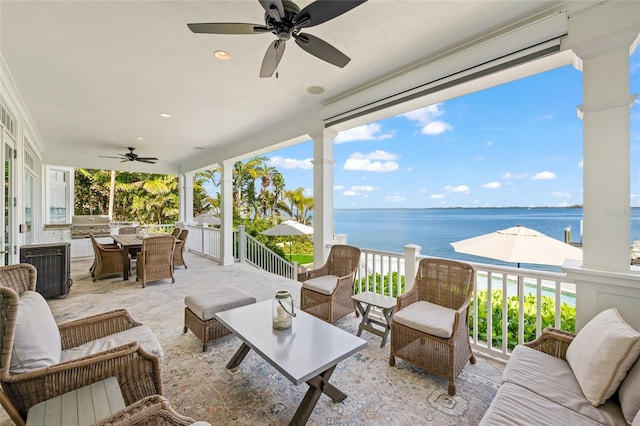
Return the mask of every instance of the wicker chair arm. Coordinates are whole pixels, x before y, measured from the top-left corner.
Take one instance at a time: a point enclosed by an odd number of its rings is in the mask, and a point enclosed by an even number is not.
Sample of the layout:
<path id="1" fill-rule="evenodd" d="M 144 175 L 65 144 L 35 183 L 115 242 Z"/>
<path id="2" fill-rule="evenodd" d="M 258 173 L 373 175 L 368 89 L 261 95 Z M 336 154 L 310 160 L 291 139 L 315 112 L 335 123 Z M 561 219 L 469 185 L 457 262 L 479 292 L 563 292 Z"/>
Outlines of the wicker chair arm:
<path id="1" fill-rule="evenodd" d="M 308 279 L 316 278 L 317 277 L 329 275 L 328 270 L 328 264 L 326 264 L 321 267 L 316 269 L 308 270 L 306 272 Z"/>
<path id="2" fill-rule="evenodd" d="M 192 424 L 196 421 L 189 417 L 181 415 L 174 411 L 167 399 L 159 395 L 154 395 L 137 402 L 114 414 L 109 417 L 98 422 L 95 426 L 127 426 L 139 424 L 150 424 L 158 426 L 183 426 Z"/>
<path id="3" fill-rule="evenodd" d="M 126 404 L 130 404 L 147 396 L 158 394 L 162 394 L 162 385 L 159 358 L 141 349 L 138 342 L 131 343 L 92 355 L 30 372 L 19 374 L 11 374 L 7 377 L 2 378 L 2 387 L 20 415 L 25 419 L 29 408 L 38 403 L 113 376 L 117 378 Z"/>
<path id="4" fill-rule="evenodd" d="M 451 338 L 455 339 L 458 333 L 463 329 L 466 331 L 466 323 L 468 320 L 468 311 L 470 304 L 470 299 L 467 299 L 460 308 L 455 311 L 455 318 L 454 322 L 453 331 Z"/>
<path id="5" fill-rule="evenodd" d="M 143 324 L 135 320 L 123 309 L 112 311 L 91 316 L 80 319 L 67 322 L 58 325 L 61 337 L 63 350 L 79 346 L 85 343 L 142 325 Z"/>
<path id="6" fill-rule="evenodd" d="M 397 297 L 396 304 L 396 312 L 400 310 L 413 303 L 418 301 L 418 292 L 415 286 L 408 291 Z"/>
<path id="7" fill-rule="evenodd" d="M 546 328 L 540 336 L 535 340 L 524 345 L 564 360 L 566 360 L 566 352 L 569 345 L 573 340 L 575 336 L 575 334 L 554 328 Z"/>

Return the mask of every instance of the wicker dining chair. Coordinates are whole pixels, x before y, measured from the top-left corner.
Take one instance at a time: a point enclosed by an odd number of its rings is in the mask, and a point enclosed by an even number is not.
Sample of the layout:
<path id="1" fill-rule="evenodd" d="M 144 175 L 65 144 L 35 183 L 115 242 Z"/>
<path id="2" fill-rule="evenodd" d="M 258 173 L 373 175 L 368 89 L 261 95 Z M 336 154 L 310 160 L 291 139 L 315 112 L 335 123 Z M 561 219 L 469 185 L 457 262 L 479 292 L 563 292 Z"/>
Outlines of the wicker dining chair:
<path id="1" fill-rule="evenodd" d="M 306 271 L 303 276 L 298 278 L 302 281 L 301 296 L 301 309 L 310 314 L 331 323 L 355 311 L 355 306 L 352 299 L 355 276 L 360 260 L 361 252 L 358 247 L 347 245 L 333 245 L 326 262 L 322 267 Z"/>
<path id="2" fill-rule="evenodd" d="M 184 260 L 184 254 L 186 243 L 187 238 L 189 233 L 188 229 L 183 229 L 180 233 L 176 240 L 174 251 L 174 266 L 184 266 L 186 270 L 188 268 Z"/>
<path id="3" fill-rule="evenodd" d="M 145 398 L 108 417 L 97 422 L 94 426 L 184 426 L 196 423 L 195 419 L 181 415 L 174 410 L 167 399 L 159 395 L 153 395 Z M 206 422 L 197 422 L 199 426 L 210 425 Z"/>
<path id="4" fill-rule="evenodd" d="M 176 239 L 170 235 L 151 236 L 143 239 L 142 249 L 138 255 L 136 267 L 137 274 L 136 281 L 142 281 L 142 288 L 146 287 L 147 282 L 165 279 L 171 279 L 172 283 L 175 283 L 173 263 L 173 256 Z"/>
<path id="5" fill-rule="evenodd" d="M 26 372 L 11 372 L 11 357 L 15 350 L 20 348 L 19 340 L 26 335 L 15 332 L 19 316 L 20 299 L 26 292 L 35 292 L 37 271 L 32 264 L 18 264 L 0 267 L 0 403 L 15 424 L 19 426 L 24 426 L 29 408 L 41 402 L 110 377 L 117 377 L 126 404 L 131 404 L 148 396 L 162 393 L 160 362 L 158 357 L 142 349 L 138 342 L 132 342 L 121 346 L 57 364 L 36 368 Z M 60 333 L 61 351 L 77 347 L 98 339 L 129 330 L 142 325 L 129 316 L 126 310 L 117 310 L 56 325 Z"/>
<path id="6" fill-rule="evenodd" d="M 174 230 L 173 230 L 171 235 L 175 237 L 176 238 L 178 238 L 181 232 L 181 228 L 174 228 Z"/>
<path id="7" fill-rule="evenodd" d="M 471 265 L 461 262 L 443 259 L 425 258 L 420 261 L 415 281 L 411 289 L 397 298 L 396 310 L 392 318 L 391 329 L 391 343 L 389 365 L 395 366 L 395 356 L 449 380 L 448 392 L 451 396 L 455 395 L 455 378 L 469 360 L 474 365 L 476 361 L 470 347 L 468 319 L 470 304 L 475 283 L 475 270 Z"/>
<path id="8" fill-rule="evenodd" d="M 122 274 L 123 270 L 123 259 L 122 251 L 119 247 L 112 245 L 105 245 L 98 243 L 94 236 L 90 235 L 91 240 L 94 252 L 94 261 L 92 266 L 90 269 L 91 275 L 94 282 L 99 278 L 104 276 L 116 274 Z"/>
<path id="9" fill-rule="evenodd" d="M 122 227 L 118 229 L 118 234 L 121 235 L 127 235 L 136 234 L 137 232 L 137 227 L 133 226 L 129 226 L 125 227 Z"/>

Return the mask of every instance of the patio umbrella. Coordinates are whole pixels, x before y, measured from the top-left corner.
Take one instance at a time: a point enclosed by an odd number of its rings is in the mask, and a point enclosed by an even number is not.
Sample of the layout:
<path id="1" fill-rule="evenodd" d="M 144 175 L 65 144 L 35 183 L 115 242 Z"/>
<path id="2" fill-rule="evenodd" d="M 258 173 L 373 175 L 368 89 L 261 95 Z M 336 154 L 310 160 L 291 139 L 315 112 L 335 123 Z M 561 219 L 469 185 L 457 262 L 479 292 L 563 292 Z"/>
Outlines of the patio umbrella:
<path id="1" fill-rule="evenodd" d="M 204 213 L 194 217 L 194 221 L 199 224 L 206 224 L 219 225 L 221 224 L 221 220 L 219 218 L 212 215 L 208 213 Z"/>
<path id="2" fill-rule="evenodd" d="M 288 220 L 282 222 L 279 224 L 260 233 L 263 235 L 270 236 L 294 236 L 309 235 L 313 234 L 313 228 L 309 226 L 305 225 L 293 220 Z M 290 243 L 290 258 L 291 260 L 292 244 L 292 240 Z"/>
<path id="3" fill-rule="evenodd" d="M 519 225 L 510 228 L 451 243 L 456 252 L 485 257 L 519 264 L 524 263 L 552 265 L 562 265 L 565 259 L 582 260 L 582 250 L 534 230 Z"/>

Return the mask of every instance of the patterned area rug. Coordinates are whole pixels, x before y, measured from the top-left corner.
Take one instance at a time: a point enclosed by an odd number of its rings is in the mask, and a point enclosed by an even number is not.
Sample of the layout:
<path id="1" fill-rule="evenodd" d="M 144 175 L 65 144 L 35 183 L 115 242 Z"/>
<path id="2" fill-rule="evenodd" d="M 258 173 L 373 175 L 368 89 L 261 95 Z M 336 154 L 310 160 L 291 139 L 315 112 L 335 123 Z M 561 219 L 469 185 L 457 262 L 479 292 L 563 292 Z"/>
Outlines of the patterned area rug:
<path id="1" fill-rule="evenodd" d="M 121 277 L 104 278 L 93 283 L 88 275 L 89 261 L 72 261 L 72 276 L 74 283 L 65 299 L 52 299 L 48 302 L 57 321 L 62 322 L 118 308 L 126 308 L 135 319 L 151 327 L 162 345 L 165 355 L 162 367 L 164 394 L 177 412 L 216 425 L 287 425 L 309 387 L 305 384 L 296 387 L 252 350 L 237 370 L 229 371 L 224 367 L 242 343 L 235 336 L 229 335 L 210 343 L 204 353 L 199 339 L 191 333 L 183 334 L 185 295 L 204 291 L 222 291 L 221 285 L 235 286 L 253 295 L 259 300 L 268 300 L 279 289 L 289 289 L 298 307 L 299 283 L 259 271 L 246 265 L 220 266 L 209 260 L 187 253 L 188 269 L 176 268 L 176 284 L 166 280 L 149 284 L 144 290 L 133 278 L 124 282 Z M 330 381 L 349 396 L 343 402 L 334 403 L 325 395 L 321 396 L 309 420 L 308 425 L 426 425 L 474 425 L 479 422 L 497 391 L 500 380 L 502 365 L 478 356 L 476 365 L 467 364 L 456 380 L 457 393 L 453 398 L 447 395 L 447 381 L 397 359 L 395 368 L 388 365 L 389 343 L 380 349 L 380 338 L 365 331 L 361 336 L 369 343 L 365 349 L 338 364 Z M 348 332 L 356 334 L 359 321 L 353 314 L 334 324 Z M 5 412 L 0 409 L 0 422 L 3 426 L 12 424 Z"/>

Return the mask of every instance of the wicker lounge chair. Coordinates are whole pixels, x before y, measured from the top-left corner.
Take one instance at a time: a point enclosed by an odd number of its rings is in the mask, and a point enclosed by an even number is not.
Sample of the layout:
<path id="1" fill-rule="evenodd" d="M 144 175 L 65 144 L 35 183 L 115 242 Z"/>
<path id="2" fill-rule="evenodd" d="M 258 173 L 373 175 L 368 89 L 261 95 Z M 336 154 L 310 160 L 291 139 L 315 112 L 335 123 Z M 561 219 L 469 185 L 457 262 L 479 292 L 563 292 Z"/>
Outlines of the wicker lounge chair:
<path id="1" fill-rule="evenodd" d="M 186 270 L 188 268 L 184 260 L 184 252 L 189 231 L 187 229 L 183 229 L 177 238 L 174 250 L 174 266 L 184 266 Z"/>
<path id="2" fill-rule="evenodd" d="M 331 249 L 327 260 L 323 266 L 317 269 L 309 270 L 300 278 L 302 282 L 301 295 L 301 309 L 310 314 L 331 323 L 355 311 L 355 306 L 352 299 L 355 274 L 359 265 L 361 252 L 358 247 L 346 245 L 334 245 Z"/>
<path id="3" fill-rule="evenodd" d="M 21 296 L 28 292 L 35 291 L 37 271 L 33 265 L 27 264 L 0 267 L 0 402 L 8 414 L 16 425 L 24 425 L 29 408 L 38 403 L 113 376 L 118 378 L 125 403 L 131 404 L 148 396 L 162 393 L 162 388 L 159 358 L 141 349 L 138 342 L 133 342 L 107 350 L 62 363 L 36 368 L 26 372 L 10 372 L 12 352 L 19 347 L 16 325 L 19 318 L 18 311 Z M 125 310 L 118 310 L 57 325 L 60 335 L 62 351 L 80 346 L 91 341 L 136 328 L 142 324 L 131 318 Z"/>
<path id="4" fill-rule="evenodd" d="M 475 358 L 470 348 L 468 321 L 469 307 L 475 283 L 475 270 L 471 265 L 455 261 L 425 258 L 420 261 L 414 285 L 411 289 L 397 298 L 396 310 L 392 318 L 391 329 L 391 344 L 389 364 L 395 366 L 395 356 L 449 380 L 448 393 L 455 396 L 455 378 L 469 359 L 475 365 Z M 442 325 L 442 320 L 451 322 L 451 326 Z"/>
<path id="5" fill-rule="evenodd" d="M 173 256 L 176 239 L 170 235 L 163 235 L 159 236 L 148 237 L 143 240 L 142 249 L 138 256 L 136 268 L 137 272 L 136 281 L 142 281 L 142 288 L 146 287 L 147 282 L 165 279 L 171 279 L 174 284 L 175 280 L 173 273 Z"/>
<path id="6" fill-rule="evenodd" d="M 98 243 L 93 235 L 90 235 L 94 251 L 94 261 L 90 271 L 94 282 L 99 278 L 104 276 L 116 274 L 122 274 L 123 270 L 123 265 L 122 250 L 114 245 L 105 245 Z"/>

